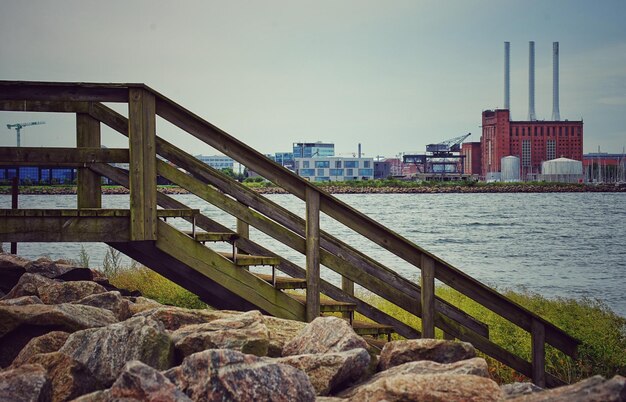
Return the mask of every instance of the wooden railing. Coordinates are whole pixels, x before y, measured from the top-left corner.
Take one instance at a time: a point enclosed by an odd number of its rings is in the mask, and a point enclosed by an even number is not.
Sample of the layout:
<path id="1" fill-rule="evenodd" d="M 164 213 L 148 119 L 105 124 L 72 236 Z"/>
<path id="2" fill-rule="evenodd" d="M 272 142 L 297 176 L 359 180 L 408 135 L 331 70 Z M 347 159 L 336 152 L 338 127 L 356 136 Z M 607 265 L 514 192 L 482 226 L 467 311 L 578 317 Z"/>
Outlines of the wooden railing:
<path id="1" fill-rule="evenodd" d="M 237 245 L 245 252 L 263 255 L 276 255 L 249 239 L 246 233 L 249 224 L 306 256 L 306 270 L 282 258 L 277 268 L 288 275 L 307 280 L 306 320 L 319 316 L 320 292 L 338 300 L 356 303 L 359 312 L 380 323 L 392 325 L 400 335 L 407 337 L 434 337 L 435 326 L 442 329 L 447 338 L 453 337 L 473 343 L 478 349 L 531 378 L 539 385 L 555 386 L 563 382 L 545 371 L 545 343 L 549 344 L 569 356 L 575 357 L 578 341 L 557 327 L 339 200 L 265 157 L 260 153 L 143 84 L 97 84 L 20 82 L 0 81 L 0 110 L 77 113 L 77 149 L 70 152 L 51 149 L 0 149 L 1 160 L 16 164 L 27 163 L 79 166 L 78 208 L 100 208 L 99 176 L 106 176 L 130 189 L 130 241 L 159 241 L 159 227 L 156 209 L 158 204 L 166 208 L 188 208 L 179 202 L 156 191 L 157 173 L 237 218 L 238 229 L 243 235 Z M 204 164 L 156 135 L 156 115 L 162 118 L 249 168 L 304 201 L 306 205 L 306 219 L 301 218 Z M 434 279 L 439 280 L 528 332 L 532 340 L 532 358 L 530 363 L 490 341 L 487 326 L 435 295 Z M 421 270 L 421 287 L 320 229 L 319 220 L 320 211 Z M 421 333 L 361 300 L 354 293 L 354 282 L 422 319 Z M 129 137 L 129 150 L 100 150 L 100 122 Z M 319 278 L 320 263 L 343 276 L 341 289 Z M 207 230 L 230 230 L 200 214 L 194 218 L 197 225 Z M 128 102 L 128 119 L 105 106 L 102 102 Z M 128 173 L 104 163 L 117 162 L 128 158 Z M 187 174 L 155 158 L 157 154 L 183 169 Z"/>

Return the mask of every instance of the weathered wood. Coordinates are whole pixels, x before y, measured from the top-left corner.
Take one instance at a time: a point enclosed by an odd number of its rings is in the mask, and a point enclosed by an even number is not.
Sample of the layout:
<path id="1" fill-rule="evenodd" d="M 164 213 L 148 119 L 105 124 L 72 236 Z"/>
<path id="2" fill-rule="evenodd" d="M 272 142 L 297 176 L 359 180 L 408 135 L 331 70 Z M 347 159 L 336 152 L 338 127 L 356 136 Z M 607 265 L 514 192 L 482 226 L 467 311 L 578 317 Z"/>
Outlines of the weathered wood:
<path id="1" fill-rule="evenodd" d="M 114 209 L 92 208 L 82 208 L 80 209 L 0 209 L 0 217 L 57 217 L 61 216 L 68 217 L 131 217 L 131 211 L 127 209 Z M 199 214 L 199 209 L 158 209 L 158 217 L 192 217 Z"/>
<path id="2" fill-rule="evenodd" d="M 352 323 L 352 326 L 356 333 L 362 336 L 367 335 L 373 336 L 384 335 L 388 335 L 395 332 L 392 326 L 354 320 Z"/>
<path id="3" fill-rule="evenodd" d="M 422 327 L 422 338 L 435 338 L 435 289 L 434 276 L 435 274 L 434 261 L 426 255 L 422 255 L 421 274 L 421 295 L 422 313 L 421 317 Z"/>
<path id="4" fill-rule="evenodd" d="M 128 87 L 134 87 L 145 88 L 145 86 L 140 84 L 101 84 L 79 83 L 38 82 L 26 81 L 0 81 L 0 100 L 19 100 L 42 101 L 86 101 L 109 102 L 128 102 Z"/>
<path id="5" fill-rule="evenodd" d="M 91 163 L 123 163 L 129 161 L 129 153 L 128 149 L 105 148 L 85 146 L 81 148 L 52 148 L 30 147 L 0 147 L 0 165 L 23 166 L 75 167 L 81 167 Z"/>
<path id="6" fill-rule="evenodd" d="M 279 317 L 304 321 L 305 313 L 304 306 L 249 272 L 241 269 L 212 250 L 196 242 L 184 234 L 171 227 L 166 223 L 158 221 L 158 238 L 155 243 L 157 248 L 166 253 L 218 283 L 230 291 L 239 295 L 246 300 L 273 315 Z"/>
<path id="7" fill-rule="evenodd" d="M 545 387 L 546 383 L 545 362 L 545 328 L 543 324 L 537 320 L 533 320 L 531 327 L 532 357 L 531 361 L 532 367 L 532 377 L 533 383 L 541 387 Z"/>
<path id="8" fill-rule="evenodd" d="M 319 300 L 319 309 L 321 313 L 340 312 L 354 312 L 356 309 L 356 304 L 348 302 L 343 302 L 324 298 Z M 289 294 L 290 297 L 298 301 L 304 305 L 308 305 L 309 303 L 307 296 L 298 294 Z M 318 314 L 315 318 L 319 317 L 319 312 Z"/>
<path id="9" fill-rule="evenodd" d="M 455 340 L 455 337 L 452 335 L 444 331 L 443 332 L 443 339 L 446 340 Z"/>
<path id="10" fill-rule="evenodd" d="M 12 180 L 11 192 L 12 198 L 11 204 L 13 209 L 17 209 L 18 208 L 19 186 L 19 175 L 16 175 Z M 13 254 L 17 254 L 17 243 L 15 242 L 11 242 L 10 245 L 10 253 Z"/>
<path id="11" fill-rule="evenodd" d="M 236 224 L 236 231 L 239 236 L 243 238 L 249 239 L 249 224 L 241 219 L 237 219 Z"/>
<path id="12" fill-rule="evenodd" d="M 269 266 L 278 265 L 280 262 L 280 258 L 263 256 L 242 254 L 238 254 L 235 261 L 232 253 L 226 252 L 218 252 L 218 254 L 225 258 L 233 261 L 235 265 L 240 266 L 262 266 L 266 265 Z"/>
<path id="13" fill-rule="evenodd" d="M 77 204 L 78 208 L 99 208 L 102 206 L 101 187 L 101 176 L 85 167 L 78 168 L 77 187 Z M 76 142 L 79 153 L 83 148 L 101 149 L 101 141 L 100 122 L 89 115 L 85 113 L 76 113 L 77 138 Z M 74 149 L 66 153 L 69 154 L 74 154 Z"/>
<path id="14" fill-rule="evenodd" d="M 271 284 L 277 289 L 285 290 L 286 289 L 306 289 L 306 280 L 296 278 L 277 276 L 273 278 L 272 275 L 253 273 L 258 277 Z"/>
<path id="15" fill-rule="evenodd" d="M 131 231 L 132 240 L 157 240 L 156 190 L 156 149 L 155 145 L 156 129 L 155 102 L 154 95 L 141 88 L 129 88 L 129 116 L 128 123 L 130 164 L 129 162 L 130 185 Z"/>
<path id="16" fill-rule="evenodd" d="M 64 216 L 59 214 L 58 216 L 29 216 L 7 215 L 0 217 L 0 242 L 93 242 L 130 241 L 129 222 L 129 217 L 120 216 Z"/>
<path id="17" fill-rule="evenodd" d="M 197 241 L 204 242 L 228 242 L 233 243 L 239 236 L 235 234 L 227 232 L 197 232 L 193 233 L 192 231 L 184 231 L 184 233 L 193 238 Z"/>
<path id="18" fill-rule="evenodd" d="M 306 318 L 309 323 L 320 315 L 320 290 L 319 286 L 320 278 L 320 254 L 319 239 L 320 241 L 319 194 L 316 190 L 307 189 L 306 202 L 306 279 L 307 283 L 306 296 Z"/>
<path id="19" fill-rule="evenodd" d="M 39 112 L 68 113 L 89 113 L 90 102 L 50 101 L 13 100 L 0 100 L 0 110 L 5 111 L 16 111 Z"/>

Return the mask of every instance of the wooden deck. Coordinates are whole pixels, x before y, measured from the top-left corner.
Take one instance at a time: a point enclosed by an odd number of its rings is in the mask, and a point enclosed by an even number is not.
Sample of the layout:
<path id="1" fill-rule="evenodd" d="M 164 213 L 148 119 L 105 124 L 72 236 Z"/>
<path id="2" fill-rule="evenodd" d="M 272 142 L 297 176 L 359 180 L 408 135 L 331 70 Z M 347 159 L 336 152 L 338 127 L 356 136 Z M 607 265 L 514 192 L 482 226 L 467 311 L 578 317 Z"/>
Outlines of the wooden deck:
<path id="1" fill-rule="evenodd" d="M 568 356 L 575 356 L 579 341 L 547 321 L 296 175 L 169 99 L 143 84 L 98 84 L 0 81 L 0 110 L 76 114 L 76 148 L 24 148 L 0 147 L 0 166 L 68 166 L 78 168 L 77 209 L 67 210 L 0 210 L 0 242 L 53 242 L 58 241 L 105 242 L 190 290 L 215 307 L 245 310 L 255 308 L 279 317 L 310 321 L 325 311 L 358 312 L 378 324 L 363 326 L 354 321 L 355 330 L 372 335 L 389 335 L 392 330 L 405 338 L 433 337 L 438 327 L 447 337 L 472 342 L 477 349 L 529 377 L 538 385 L 555 386 L 564 382 L 545 370 L 545 344 L 550 345 Z M 298 216 L 208 166 L 156 134 L 157 116 L 198 140 L 229 156 L 302 200 L 305 207 L 305 217 Z M 489 326 L 435 295 L 434 280 L 446 284 L 529 333 L 533 344 L 532 358 L 528 361 L 502 348 L 490 337 Z M 421 286 L 322 230 L 319 224 L 320 212 L 412 265 L 421 276 Z M 233 217 L 237 230 L 232 230 L 156 189 L 157 174 L 189 191 L 205 202 L 221 209 Z M 367 302 L 354 293 L 355 284 L 421 319 L 421 329 L 413 328 Z M 130 190 L 130 208 L 126 210 L 101 209 L 101 179 L 103 175 Z M 251 226 L 306 257 L 304 267 L 286 260 L 249 237 Z M 101 125 L 105 125 L 128 138 L 128 149 L 106 149 L 101 147 Z M 342 283 L 338 287 L 319 278 L 322 265 L 341 275 Z M 245 267 L 259 263 L 272 265 L 271 278 L 246 271 Z M 191 223 L 193 231 L 185 233 L 171 225 L 170 218 L 184 219 Z M 104 102 L 126 103 L 128 107 L 128 118 L 107 107 Z M 227 255 L 213 251 L 213 241 L 232 245 L 233 251 Z M 297 287 L 305 289 L 306 296 L 298 299 L 282 291 Z M 129 163 L 127 172 L 108 163 Z"/>

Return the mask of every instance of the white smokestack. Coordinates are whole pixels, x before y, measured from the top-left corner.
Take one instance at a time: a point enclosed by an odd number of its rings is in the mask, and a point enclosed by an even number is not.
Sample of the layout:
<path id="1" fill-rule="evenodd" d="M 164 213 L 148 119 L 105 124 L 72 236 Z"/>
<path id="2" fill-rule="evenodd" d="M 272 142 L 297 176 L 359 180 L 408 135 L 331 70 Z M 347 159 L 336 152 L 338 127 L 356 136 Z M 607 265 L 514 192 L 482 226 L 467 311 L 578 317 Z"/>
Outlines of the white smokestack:
<path id="1" fill-rule="evenodd" d="M 553 42 L 553 104 L 552 121 L 560 121 L 559 100 L 559 42 Z"/>
<path id="2" fill-rule="evenodd" d="M 529 44 L 529 104 L 528 121 L 536 121 L 535 108 L 535 50 L 535 41 L 530 41 Z"/>
<path id="3" fill-rule="evenodd" d="M 510 42 L 504 42 L 504 102 L 504 109 L 510 109 Z"/>

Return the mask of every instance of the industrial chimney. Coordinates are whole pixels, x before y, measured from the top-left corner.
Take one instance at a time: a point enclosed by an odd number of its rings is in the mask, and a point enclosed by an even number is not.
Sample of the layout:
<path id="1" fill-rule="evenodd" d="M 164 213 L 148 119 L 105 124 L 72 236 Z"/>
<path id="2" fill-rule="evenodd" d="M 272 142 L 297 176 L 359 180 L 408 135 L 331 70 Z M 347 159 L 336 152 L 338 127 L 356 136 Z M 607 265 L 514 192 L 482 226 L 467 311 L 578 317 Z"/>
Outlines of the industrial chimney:
<path id="1" fill-rule="evenodd" d="M 559 100 L 559 42 L 553 42 L 553 104 L 552 121 L 560 121 Z"/>
<path id="2" fill-rule="evenodd" d="M 535 106 L 535 46 L 534 48 L 535 42 L 530 40 L 529 45 L 529 102 L 528 121 L 536 121 Z"/>
<path id="3" fill-rule="evenodd" d="M 504 109 L 510 109 L 510 42 L 504 42 Z"/>

